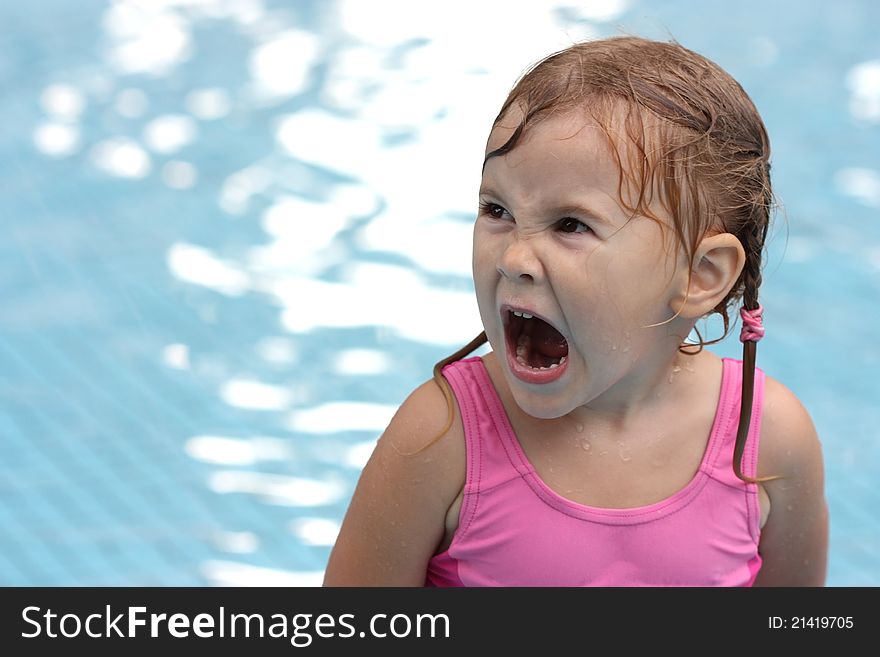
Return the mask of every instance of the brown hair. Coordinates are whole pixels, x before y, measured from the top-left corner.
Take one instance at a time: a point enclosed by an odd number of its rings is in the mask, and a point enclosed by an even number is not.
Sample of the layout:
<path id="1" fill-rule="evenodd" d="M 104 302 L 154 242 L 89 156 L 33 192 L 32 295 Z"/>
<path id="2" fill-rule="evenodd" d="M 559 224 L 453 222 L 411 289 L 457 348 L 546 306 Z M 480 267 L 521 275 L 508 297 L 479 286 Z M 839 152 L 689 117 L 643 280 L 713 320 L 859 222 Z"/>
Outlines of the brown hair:
<path id="1" fill-rule="evenodd" d="M 671 218 L 674 234 L 692 264 L 699 241 L 712 231 L 736 235 L 744 248 L 746 259 L 743 270 L 725 299 L 712 310 L 723 318 L 724 335 L 706 342 L 695 327 L 699 344 L 678 347 L 684 353 L 699 353 L 704 346 L 724 340 L 730 330 L 729 310 L 740 298 L 748 311 L 758 307 L 762 258 L 773 200 L 770 178 L 770 147 L 766 129 L 754 104 L 739 84 L 716 64 L 676 43 L 663 43 L 635 37 L 618 37 L 577 44 L 545 58 L 528 70 L 512 89 L 493 124 L 493 129 L 516 108 L 522 118 L 507 142 L 487 155 L 485 160 L 511 151 L 530 127 L 551 116 L 576 110 L 586 111 L 603 130 L 620 170 L 618 198 L 630 216 L 641 215 L 664 224 L 649 208 L 655 197 Z M 733 464 L 735 475 L 745 481 L 756 482 L 742 473 L 741 460 L 749 427 L 754 384 L 756 342 L 746 341 L 743 346 L 742 404 Z M 487 341 L 485 331 L 468 345 L 435 365 L 433 373 L 450 409 L 444 435 L 452 423 L 453 398 L 441 368 L 465 356 Z M 622 141 L 614 137 L 619 127 L 626 136 Z M 696 352 L 684 351 L 694 345 Z"/>

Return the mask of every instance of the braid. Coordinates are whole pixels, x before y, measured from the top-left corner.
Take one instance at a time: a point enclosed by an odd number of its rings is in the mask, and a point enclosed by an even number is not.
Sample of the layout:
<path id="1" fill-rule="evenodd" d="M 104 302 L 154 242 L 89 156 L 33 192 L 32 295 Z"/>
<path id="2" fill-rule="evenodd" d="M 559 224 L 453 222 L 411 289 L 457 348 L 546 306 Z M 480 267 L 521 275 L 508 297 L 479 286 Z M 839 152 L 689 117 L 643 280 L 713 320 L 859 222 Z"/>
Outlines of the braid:
<path id="1" fill-rule="evenodd" d="M 741 236 L 746 256 L 746 260 L 742 274 L 743 290 L 743 306 L 745 310 L 752 311 L 759 308 L 758 295 L 762 280 L 761 266 L 763 249 L 769 224 L 768 220 L 772 199 L 772 194 L 769 182 L 769 163 L 765 163 L 765 184 L 757 201 L 753 206 L 752 216 Z M 745 482 L 754 483 L 775 479 L 777 477 L 752 478 L 742 474 L 742 458 L 750 426 L 753 401 L 757 341 L 746 339 L 743 343 L 743 369 L 741 409 L 734 451 L 733 466 L 735 475 Z"/>
<path id="2" fill-rule="evenodd" d="M 399 454 L 409 457 L 417 455 L 441 439 L 450 429 L 454 420 L 454 397 L 450 385 L 442 373 L 444 367 L 463 358 L 488 341 L 484 330 L 469 343 L 451 355 L 436 363 L 433 369 L 433 379 L 440 389 L 444 396 L 447 408 L 447 418 L 444 428 L 428 442 L 414 451 L 409 453 L 403 452 L 395 447 Z"/>
<path id="3" fill-rule="evenodd" d="M 430 441 L 425 445 L 417 450 L 415 455 L 433 444 L 447 433 L 452 425 L 454 418 L 454 405 L 453 394 L 449 384 L 442 373 L 444 367 L 465 357 L 482 345 L 488 342 L 485 331 L 482 331 L 479 335 L 466 345 L 451 355 L 436 363 L 433 369 L 433 379 L 440 388 L 446 401 L 447 409 L 447 420 L 443 429 Z"/>

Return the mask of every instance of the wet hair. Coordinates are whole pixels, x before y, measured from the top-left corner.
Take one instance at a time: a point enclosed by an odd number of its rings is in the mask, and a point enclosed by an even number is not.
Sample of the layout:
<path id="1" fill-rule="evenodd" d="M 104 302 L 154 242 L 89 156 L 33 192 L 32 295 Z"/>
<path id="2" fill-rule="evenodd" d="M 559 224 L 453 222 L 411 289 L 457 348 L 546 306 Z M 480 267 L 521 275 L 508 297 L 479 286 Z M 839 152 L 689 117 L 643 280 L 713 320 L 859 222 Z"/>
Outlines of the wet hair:
<path id="1" fill-rule="evenodd" d="M 773 203 L 770 175 L 770 147 L 766 128 L 753 102 L 739 84 L 715 63 L 681 45 L 628 36 L 578 43 L 541 60 L 521 77 L 505 100 L 492 128 L 511 118 L 520 120 L 508 141 L 488 154 L 485 160 L 511 152 L 530 129 L 545 119 L 578 111 L 595 121 L 604 133 L 620 171 L 618 200 L 631 217 L 641 215 L 666 226 L 649 206 L 658 203 L 671 219 L 672 233 L 692 264 L 700 240 L 711 233 L 729 233 L 737 237 L 745 250 L 745 266 L 729 293 L 710 313 L 722 316 L 724 335 L 707 342 L 694 327 L 699 343 L 683 343 L 678 350 L 691 355 L 727 337 L 731 327 L 729 310 L 741 300 L 747 310 L 757 309 L 764 247 Z M 756 342 L 743 343 L 742 403 L 733 464 L 736 477 L 749 482 L 764 481 L 744 476 L 740 467 L 752 410 Z M 447 432 L 453 420 L 453 396 L 441 368 L 467 355 L 487 341 L 485 331 L 465 347 L 434 365 L 433 374 L 447 401 L 449 418 L 441 436 Z"/>

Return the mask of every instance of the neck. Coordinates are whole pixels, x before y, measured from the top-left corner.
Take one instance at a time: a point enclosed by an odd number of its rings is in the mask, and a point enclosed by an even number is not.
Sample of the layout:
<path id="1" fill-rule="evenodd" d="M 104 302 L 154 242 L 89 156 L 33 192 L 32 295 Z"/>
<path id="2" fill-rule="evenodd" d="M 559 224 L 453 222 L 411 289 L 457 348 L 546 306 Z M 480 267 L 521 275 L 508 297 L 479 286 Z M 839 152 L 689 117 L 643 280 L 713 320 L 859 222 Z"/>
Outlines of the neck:
<path id="1" fill-rule="evenodd" d="M 682 341 L 681 335 L 670 336 L 668 344 L 650 354 L 643 355 L 639 360 L 638 366 L 625 373 L 609 390 L 585 405 L 574 409 L 567 417 L 581 425 L 596 424 L 617 432 L 625 432 L 643 423 L 647 417 L 656 418 L 659 409 L 668 409 L 670 400 L 687 395 L 695 377 L 697 355 L 690 348 L 686 354 L 679 351 Z"/>

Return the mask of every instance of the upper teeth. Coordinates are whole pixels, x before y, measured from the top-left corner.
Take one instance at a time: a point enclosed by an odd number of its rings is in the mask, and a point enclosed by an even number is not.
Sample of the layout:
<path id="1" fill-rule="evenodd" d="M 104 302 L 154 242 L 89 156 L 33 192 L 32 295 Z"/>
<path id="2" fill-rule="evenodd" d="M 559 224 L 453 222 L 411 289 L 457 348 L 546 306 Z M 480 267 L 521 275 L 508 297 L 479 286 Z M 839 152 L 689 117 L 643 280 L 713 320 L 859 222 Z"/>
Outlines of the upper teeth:
<path id="1" fill-rule="evenodd" d="M 533 315 L 526 313 L 518 311 L 513 311 L 514 316 L 522 317 L 526 319 L 530 319 L 533 318 Z"/>

